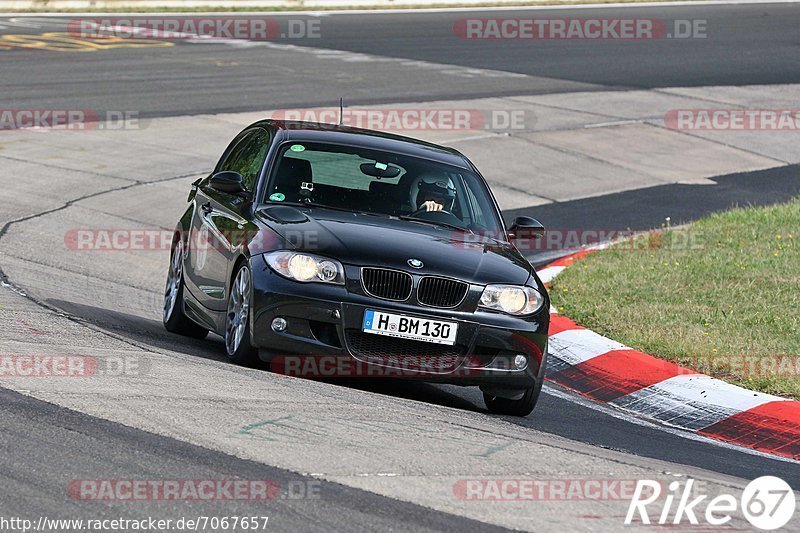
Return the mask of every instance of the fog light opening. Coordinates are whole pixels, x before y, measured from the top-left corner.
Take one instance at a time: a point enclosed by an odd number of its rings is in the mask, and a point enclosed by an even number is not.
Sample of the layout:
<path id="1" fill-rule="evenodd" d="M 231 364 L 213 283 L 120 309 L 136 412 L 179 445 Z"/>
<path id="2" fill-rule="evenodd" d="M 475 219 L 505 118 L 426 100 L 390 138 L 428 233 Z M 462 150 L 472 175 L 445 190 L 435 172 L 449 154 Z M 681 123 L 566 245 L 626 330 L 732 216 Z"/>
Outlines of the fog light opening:
<path id="1" fill-rule="evenodd" d="M 287 326 L 287 322 L 284 318 L 278 317 L 272 320 L 271 326 L 272 330 L 276 332 L 282 332 L 286 330 Z"/>
<path id="2" fill-rule="evenodd" d="M 527 365 L 527 357 L 524 355 L 516 355 L 514 358 L 514 363 L 516 370 L 520 370 L 524 369 Z"/>

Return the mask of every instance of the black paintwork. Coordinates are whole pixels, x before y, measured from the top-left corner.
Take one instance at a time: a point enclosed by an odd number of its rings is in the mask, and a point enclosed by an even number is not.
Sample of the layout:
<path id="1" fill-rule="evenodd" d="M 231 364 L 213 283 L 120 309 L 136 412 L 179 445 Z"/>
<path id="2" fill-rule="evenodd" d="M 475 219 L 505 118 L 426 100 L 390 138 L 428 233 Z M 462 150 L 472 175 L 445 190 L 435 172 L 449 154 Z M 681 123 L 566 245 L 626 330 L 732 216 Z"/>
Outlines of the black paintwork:
<path id="1" fill-rule="evenodd" d="M 463 376 L 436 375 L 432 380 L 521 389 L 542 386 L 550 309 L 546 291 L 531 265 L 506 237 L 491 240 L 444 227 L 393 218 L 303 205 L 278 205 L 264 202 L 263 193 L 279 145 L 287 141 L 337 143 L 414 156 L 467 169 L 481 176 L 472 163 L 457 151 L 405 137 L 347 127 L 266 120 L 247 127 L 229 146 L 212 175 L 193 184 L 190 203 L 176 230 L 185 243 L 184 274 L 185 285 L 184 308 L 186 315 L 207 329 L 223 335 L 228 293 L 232 278 L 242 261 L 249 264 L 254 282 L 250 317 L 251 342 L 265 360 L 284 353 L 349 355 L 345 330 L 359 328 L 366 307 L 459 322 L 458 343 L 468 347 L 468 354 L 507 352 L 529 354 L 534 362 L 524 371 L 486 369 Z M 385 267 L 409 272 L 417 282 L 422 275 L 437 275 L 461 280 L 471 285 L 466 298 L 455 309 L 430 308 L 417 302 L 414 292 L 407 302 L 393 302 L 368 296 L 359 282 L 361 266 Z M 341 286 L 318 283 L 303 284 L 283 278 L 267 267 L 262 253 L 284 249 L 302 250 L 339 260 L 346 269 L 346 284 Z M 268 131 L 270 144 L 253 191 L 237 192 L 230 175 L 217 176 L 224 160 L 246 133 L 256 130 Z M 528 284 L 545 295 L 545 304 L 534 316 L 516 317 L 477 308 L 483 287 L 489 283 Z M 276 315 L 289 319 L 290 326 L 284 333 L 273 332 L 269 325 Z M 416 271 L 407 265 L 410 258 L 421 259 L 425 266 Z M 498 218 L 502 220 L 496 202 L 492 199 Z M 321 338 L 318 329 L 328 332 Z M 213 181 L 224 185 L 215 189 Z"/>

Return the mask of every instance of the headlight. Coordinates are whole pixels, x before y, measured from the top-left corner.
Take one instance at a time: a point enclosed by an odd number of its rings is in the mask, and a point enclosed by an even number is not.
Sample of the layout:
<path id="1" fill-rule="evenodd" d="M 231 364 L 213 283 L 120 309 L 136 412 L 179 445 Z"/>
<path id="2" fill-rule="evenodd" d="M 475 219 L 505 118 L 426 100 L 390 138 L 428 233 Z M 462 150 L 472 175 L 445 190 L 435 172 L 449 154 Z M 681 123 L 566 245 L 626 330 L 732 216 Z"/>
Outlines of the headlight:
<path id="1" fill-rule="evenodd" d="M 480 306 L 485 308 L 497 310 L 513 315 L 526 315 L 534 313 L 540 309 L 544 301 L 543 296 L 536 290 L 530 287 L 510 285 L 489 285 L 485 287 L 480 300 Z"/>
<path id="2" fill-rule="evenodd" d="M 264 255 L 265 261 L 274 271 L 283 276 L 301 282 L 323 282 L 344 285 L 344 270 L 342 264 L 332 259 L 317 256 L 310 254 L 285 251 L 277 251 Z"/>

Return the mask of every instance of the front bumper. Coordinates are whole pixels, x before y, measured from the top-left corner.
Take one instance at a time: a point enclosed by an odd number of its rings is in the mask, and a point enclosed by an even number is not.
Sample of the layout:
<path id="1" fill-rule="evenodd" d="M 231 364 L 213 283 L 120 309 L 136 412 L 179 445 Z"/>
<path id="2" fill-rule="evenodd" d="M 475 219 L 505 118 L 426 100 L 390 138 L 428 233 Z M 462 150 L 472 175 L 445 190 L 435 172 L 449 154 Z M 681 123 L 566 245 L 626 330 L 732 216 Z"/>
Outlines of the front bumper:
<path id="1" fill-rule="evenodd" d="M 352 291 L 345 287 L 318 283 L 305 284 L 285 279 L 266 267 L 260 255 L 251 260 L 254 290 L 250 322 L 252 341 L 263 360 L 270 362 L 273 370 L 286 374 L 310 377 L 383 377 L 416 379 L 424 381 L 483 386 L 490 389 L 523 389 L 542 385 L 546 360 L 549 317 L 547 301 L 539 313 L 522 318 L 486 311 L 467 312 L 419 306 L 379 299 Z M 415 341 L 410 344 L 421 347 L 423 365 L 413 356 L 404 356 L 399 350 L 409 350 L 409 344 L 391 338 L 362 332 L 362 322 L 366 308 L 459 323 L 455 346 L 450 347 Z M 273 331 L 271 324 L 279 316 L 287 321 L 287 328 L 280 332 Z M 513 363 L 515 355 L 525 355 L 528 364 L 519 370 Z M 396 347 L 398 351 L 395 357 L 389 355 Z"/>

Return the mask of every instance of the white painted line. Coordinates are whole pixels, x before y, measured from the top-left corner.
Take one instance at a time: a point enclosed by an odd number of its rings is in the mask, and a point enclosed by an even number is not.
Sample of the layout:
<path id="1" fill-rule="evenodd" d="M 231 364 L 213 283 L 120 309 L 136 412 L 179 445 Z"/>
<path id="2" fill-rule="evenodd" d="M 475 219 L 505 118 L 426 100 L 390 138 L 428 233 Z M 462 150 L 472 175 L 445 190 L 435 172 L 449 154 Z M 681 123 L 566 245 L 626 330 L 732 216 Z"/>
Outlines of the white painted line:
<path id="1" fill-rule="evenodd" d="M 488 138 L 492 138 L 506 136 L 503 134 L 491 133 L 484 134 L 466 137 L 456 138 L 449 140 L 443 143 L 447 145 L 454 144 L 461 142 L 480 140 Z"/>
<path id="2" fill-rule="evenodd" d="M 589 360 L 613 350 L 630 349 L 622 344 L 602 336 L 588 329 L 578 329 L 576 330 L 565 330 L 549 337 L 549 354 L 559 359 L 568 365 L 575 365 Z"/>
<path id="3" fill-rule="evenodd" d="M 590 124 L 584 125 L 584 129 L 600 128 L 605 127 L 644 123 L 644 119 L 631 119 L 629 120 L 623 120 L 607 122 Z"/>

